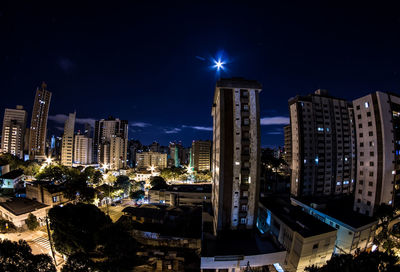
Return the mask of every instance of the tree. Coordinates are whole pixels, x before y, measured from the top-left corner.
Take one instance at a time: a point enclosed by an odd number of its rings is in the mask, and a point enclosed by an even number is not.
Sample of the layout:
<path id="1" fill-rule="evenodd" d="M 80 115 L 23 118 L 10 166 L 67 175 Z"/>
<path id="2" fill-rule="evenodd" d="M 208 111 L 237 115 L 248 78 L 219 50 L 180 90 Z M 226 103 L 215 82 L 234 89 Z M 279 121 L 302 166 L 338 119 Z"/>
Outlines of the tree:
<path id="1" fill-rule="evenodd" d="M 210 171 L 199 171 L 195 173 L 195 180 L 198 181 L 205 181 L 210 182 L 212 178 L 211 173 Z"/>
<path id="2" fill-rule="evenodd" d="M 171 167 L 173 168 L 166 168 L 162 170 L 161 171 L 160 175 L 164 180 L 169 181 L 173 181 L 181 179 L 186 174 L 185 169 L 176 167 Z"/>
<path id="3" fill-rule="evenodd" d="M 62 266 L 61 272 L 92 272 L 97 271 L 95 263 L 89 258 L 91 257 L 86 254 L 82 253 L 76 253 L 76 254 L 69 256 L 66 262 L 63 267 Z"/>
<path id="4" fill-rule="evenodd" d="M 19 272 L 56 272 L 56 269 L 54 265 L 50 256 L 45 254 L 33 255 L 31 249 L 25 240 L 19 240 L 18 242 L 14 242 L 7 240 L 0 240 L 0 271 Z"/>
<path id="5" fill-rule="evenodd" d="M 96 247 L 99 230 L 110 224 L 111 224 L 111 219 L 95 206 L 90 204 L 77 203 L 79 204 L 68 204 L 62 207 L 56 206 L 49 210 L 50 225 L 53 232 L 52 236 L 56 250 L 66 255 L 70 256 L 76 253 L 84 253 L 88 254 L 96 249 L 94 248 Z"/>
<path id="6" fill-rule="evenodd" d="M 41 180 L 58 181 L 60 182 L 65 181 L 66 175 L 67 173 L 69 175 L 68 170 L 65 166 L 57 165 L 49 165 L 44 168 L 36 175 L 36 179 Z"/>
<path id="7" fill-rule="evenodd" d="M 10 221 L 2 218 L 0 216 L 0 232 L 6 232 L 16 230 L 16 228 L 14 224 Z"/>
<path id="8" fill-rule="evenodd" d="M 74 173 L 72 175 L 68 177 L 66 182 L 65 183 L 65 187 L 64 196 L 69 199 L 72 200 L 78 200 L 87 203 L 91 203 L 94 201 L 95 195 L 95 189 L 92 189 L 94 188 L 88 186 L 86 176 L 85 174 L 81 174 L 77 175 L 78 174 Z"/>
<path id="9" fill-rule="evenodd" d="M 25 220 L 26 224 L 27 225 L 29 230 L 35 230 L 39 225 L 39 223 L 36 216 L 31 213 L 27 216 L 29 217 Z"/>
<path id="10" fill-rule="evenodd" d="M 367 252 L 357 252 L 354 256 L 350 254 L 335 255 L 328 261 L 326 265 L 319 267 L 313 266 L 305 268 L 305 271 L 312 272 L 332 272 L 336 271 L 353 272 L 394 271 L 400 271 L 400 266 L 397 265 L 398 259 L 392 252 L 381 252 L 377 250 L 369 253 Z"/>
<path id="11" fill-rule="evenodd" d="M 98 170 L 94 172 L 93 175 L 90 180 L 92 184 L 96 185 L 100 185 L 98 184 L 102 183 L 103 179 L 103 173 L 102 175 L 101 171 Z"/>
<path id="12" fill-rule="evenodd" d="M 157 190 L 162 189 L 166 189 L 168 186 L 165 181 L 161 176 L 156 176 L 151 178 L 150 184 L 152 188 L 153 189 Z"/>
<path id="13" fill-rule="evenodd" d="M 130 195 L 131 199 L 138 201 L 138 200 L 143 199 L 145 194 L 143 190 L 138 190 L 136 191 L 132 191 Z"/>
<path id="14" fill-rule="evenodd" d="M 128 176 L 121 175 L 119 176 L 118 176 L 116 181 L 115 183 L 115 187 L 123 191 L 125 193 L 123 194 L 129 195 L 130 191 L 132 186 L 130 180 Z"/>

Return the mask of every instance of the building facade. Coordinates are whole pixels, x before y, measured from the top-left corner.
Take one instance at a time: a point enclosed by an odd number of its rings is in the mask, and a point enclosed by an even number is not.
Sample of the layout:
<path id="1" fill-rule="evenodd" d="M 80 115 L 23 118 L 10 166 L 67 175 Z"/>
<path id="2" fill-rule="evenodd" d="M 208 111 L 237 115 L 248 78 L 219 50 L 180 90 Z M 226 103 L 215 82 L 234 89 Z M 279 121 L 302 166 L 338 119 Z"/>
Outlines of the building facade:
<path id="1" fill-rule="evenodd" d="M 5 109 L 2 132 L 1 147 L 1 151 L 5 153 L 9 153 L 23 159 L 24 155 L 24 141 L 26 129 L 27 119 L 27 113 L 22 106 L 17 105 L 15 109 Z"/>
<path id="2" fill-rule="evenodd" d="M 292 126 L 288 125 L 284 127 L 284 149 L 283 158 L 286 162 L 287 163 L 289 168 L 291 168 L 292 158 L 292 140 L 291 127 Z"/>
<path id="3" fill-rule="evenodd" d="M 107 119 L 103 119 L 95 122 L 95 127 L 93 143 L 93 159 L 95 163 L 106 165 L 108 169 L 118 170 L 127 166 L 128 125 L 128 121 L 124 120 L 121 120 L 117 118 L 110 117 Z"/>
<path id="4" fill-rule="evenodd" d="M 396 189 L 399 189 L 400 173 L 400 97 L 396 95 L 380 92 L 376 92 L 360 98 L 353 101 L 357 134 L 357 158 L 358 176 L 356 186 L 354 208 L 355 211 L 372 216 L 376 207 L 382 204 L 393 205 L 395 196 Z"/>
<path id="5" fill-rule="evenodd" d="M 259 94 L 262 88 L 261 84 L 255 81 L 238 78 L 221 79 L 217 82 L 212 110 L 213 122 L 213 131 L 212 170 L 213 180 L 212 199 L 214 214 L 213 224 L 215 235 L 224 230 L 252 229 L 256 223 L 259 189 L 260 163 L 260 125 Z"/>
<path id="6" fill-rule="evenodd" d="M 89 137 L 85 135 L 77 134 L 76 136 L 75 134 L 74 147 L 74 164 L 87 165 L 91 164 L 92 162 L 92 153 L 93 153 L 92 149 L 93 143 L 92 138 Z"/>
<path id="7" fill-rule="evenodd" d="M 47 90 L 47 85 L 43 82 L 40 88 L 37 88 L 33 107 L 31 123 L 30 130 L 29 151 L 29 155 L 30 159 L 35 159 L 44 160 L 46 157 L 45 151 L 46 145 L 47 122 L 50 104 L 52 93 Z"/>
<path id="8" fill-rule="evenodd" d="M 73 163 L 74 140 L 74 131 L 75 125 L 76 113 L 74 112 L 75 113 L 70 113 L 68 118 L 65 123 L 64 129 L 64 133 L 62 137 L 61 159 L 61 163 L 62 165 L 71 167 Z"/>
<path id="9" fill-rule="evenodd" d="M 167 167 L 167 154 L 149 151 L 149 152 L 136 153 L 136 160 L 137 164 L 136 167 L 139 168 L 143 168 L 148 169 L 146 168 L 154 167 L 158 169 L 163 169 Z"/>
<path id="10" fill-rule="evenodd" d="M 192 150 L 193 164 L 194 170 L 199 171 L 210 171 L 211 169 L 211 145 L 212 147 L 211 141 L 193 141 L 192 146 Z"/>
<path id="11" fill-rule="evenodd" d="M 291 167 L 292 171 L 291 184 L 291 194 L 296 197 L 307 196 L 322 196 L 346 194 L 351 194 L 353 191 L 356 172 L 355 131 L 353 109 L 351 104 L 344 100 L 332 97 L 324 90 L 317 90 L 315 93 L 307 96 L 298 96 L 289 100 L 290 121 L 292 158 Z"/>

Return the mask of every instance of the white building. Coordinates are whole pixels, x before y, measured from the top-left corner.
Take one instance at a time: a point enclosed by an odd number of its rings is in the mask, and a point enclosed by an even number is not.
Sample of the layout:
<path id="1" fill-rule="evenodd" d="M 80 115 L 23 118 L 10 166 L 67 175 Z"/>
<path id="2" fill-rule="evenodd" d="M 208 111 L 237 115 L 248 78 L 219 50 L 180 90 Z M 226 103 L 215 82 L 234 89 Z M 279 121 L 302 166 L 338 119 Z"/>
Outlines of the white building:
<path id="1" fill-rule="evenodd" d="M 158 169 L 163 169 L 167 167 L 167 154 L 156 152 L 148 151 L 150 152 L 146 152 L 138 153 L 136 155 L 137 168 L 146 168 L 154 167 Z"/>
<path id="2" fill-rule="evenodd" d="M 358 173 L 355 194 L 354 210 L 367 215 L 372 216 L 376 207 L 383 203 L 389 205 L 393 205 L 395 194 L 395 189 L 398 189 L 399 174 L 400 158 L 400 96 L 380 92 L 376 92 L 352 101 L 355 113 L 355 121 L 357 133 L 357 161 Z"/>
<path id="3" fill-rule="evenodd" d="M 256 81 L 238 78 L 221 79 L 217 82 L 212 110 L 213 122 L 213 143 L 212 160 L 213 178 L 212 200 L 214 212 L 214 234 L 224 230 L 251 229 L 255 226 L 257 213 L 260 167 L 260 125 L 259 96 L 262 86 Z"/>
<path id="4" fill-rule="evenodd" d="M 92 139 L 85 135 L 77 134 L 76 136 L 75 134 L 74 147 L 74 164 L 87 165 L 91 164 L 92 162 Z"/>
<path id="5" fill-rule="evenodd" d="M 1 147 L 1 151 L 5 153 L 9 153 L 18 157 L 22 160 L 24 153 L 24 141 L 27 119 L 27 113 L 22 106 L 17 105 L 16 109 L 5 109 L 2 132 Z"/>
<path id="6" fill-rule="evenodd" d="M 65 123 L 64 129 L 64 133 L 62 137 L 61 159 L 61 164 L 65 166 L 72 166 L 73 161 L 74 139 L 74 132 L 76 113 L 74 112 L 75 113 L 70 113 L 68 118 Z"/>

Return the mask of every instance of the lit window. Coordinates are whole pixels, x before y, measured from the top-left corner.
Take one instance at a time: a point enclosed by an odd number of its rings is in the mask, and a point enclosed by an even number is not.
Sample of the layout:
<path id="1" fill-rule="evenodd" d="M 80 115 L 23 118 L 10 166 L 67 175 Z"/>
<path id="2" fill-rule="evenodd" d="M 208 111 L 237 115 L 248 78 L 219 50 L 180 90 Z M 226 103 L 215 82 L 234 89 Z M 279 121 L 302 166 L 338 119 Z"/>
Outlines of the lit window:
<path id="1" fill-rule="evenodd" d="M 369 103 L 367 102 L 365 102 L 364 106 L 366 107 L 364 108 L 369 108 Z"/>
<path id="2" fill-rule="evenodd" d="M 317 130 L 320 132 L 323 132 L 324 130 L 324 129 L 320 127 L 319 126 Z"/>
<path id="3" fill-rule="evenodd" d="M 341 182 L 337 182 L 337 186 L 340 186 L 341 184 Z"/>

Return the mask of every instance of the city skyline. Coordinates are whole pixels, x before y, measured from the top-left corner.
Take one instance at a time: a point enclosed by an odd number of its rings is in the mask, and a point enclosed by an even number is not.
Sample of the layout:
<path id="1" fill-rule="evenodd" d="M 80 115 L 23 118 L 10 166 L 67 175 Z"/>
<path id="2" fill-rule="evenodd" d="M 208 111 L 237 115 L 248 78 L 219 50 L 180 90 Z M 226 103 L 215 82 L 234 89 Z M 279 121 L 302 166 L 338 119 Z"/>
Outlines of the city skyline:
<path id="1" fill-rule="evenodd" d="M 22 105 L 31 114 L 35 88 L 44 80 L 53 94 L 49 115 L 49 135 L 60 135 L 68 112 L 77 111 L 77 122 L 100 120 L 110 115 L 129 121 L 129 138 L 148 144 L 155 140 L 164 145 L 173 140 L 181 140 L 186 147 L 195 139 L 211 139 L 211 113 L 213 87 L 218 77 L 242 76 L 262 82 L 264 91 L 260 96 L 261 136 L 261 146 L 283 146 L 283 126 L 289 119 L 287 100 L 298 94 L 305 95 L 319 89 L 326 89 L 333 95 L 349 101 L 375 91 L 397 91 L 400 82 L 398 42 L 393 34 L 399 24 L 394 12 L 371 6 L 353 7 L 343 10 L 338 7 L 270 5 L 218 4 L 211 9 L 190 3 L 173 9 L 172 4 L 155 6 L 126 4 L 116 6 L 114 13 L 101 6 L 83 5 L 79 11 L 65 7 L 61 9 L 40 5 L 0 8 L 1 18 L 12 31 L 1 32 L 5 38 L 1 55 L 5 61 L 0 63 L 0 70 L 4 76 L 0 81 L 0 88 L 7 91 L 0 105 L 4 109 Z M 217 75 L 212 58 L 226 62 Z M 236 21 L 235 16 L 220 16 L 226 11 L 244 19 Z M 88 12 L 95 14 L 90 22 L 85 19 Z M 99 24 L 98 31 L 92 31 L 92 24 Z M 52 40 L 46 43 L 46 37 Z"/>

